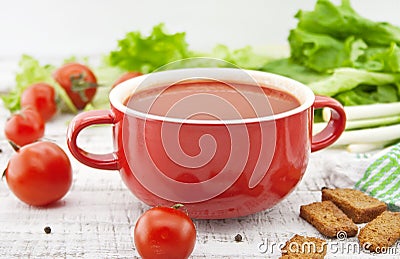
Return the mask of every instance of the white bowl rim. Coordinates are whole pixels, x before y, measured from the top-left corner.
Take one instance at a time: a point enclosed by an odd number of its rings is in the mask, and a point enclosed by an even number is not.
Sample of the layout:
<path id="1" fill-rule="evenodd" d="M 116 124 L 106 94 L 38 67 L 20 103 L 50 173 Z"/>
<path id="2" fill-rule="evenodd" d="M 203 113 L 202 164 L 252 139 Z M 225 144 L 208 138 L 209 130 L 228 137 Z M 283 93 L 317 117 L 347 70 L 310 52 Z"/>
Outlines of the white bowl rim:
<path id="1" fill-rule="evenodd" d="M 304 111 L 311 107 L 315 100 L 315 96 L 311 89 L 305 85 L 295 80 L 279 75 L 261 71 L 239 69 L 237 68 L 185 68 L 151 73 L 147 74 L 124 81 L 112 89 L 109 95 L 110 104 L 116 109 L 125 114 L 136 117 L 149 120 L 155 120 L 183 124 L 215 124 L 219 125 L 234 124 L 240 124 L 257 123 L 285 118 Z M 182 78 L 189 78 L 198 75 L 206 75 L 221 80 L 239 83 L 246 83 L 237 79 L 233 79 L 243 72 L 244 72 L 252 78 L 256 82 L 261 85 L 266 85 L 293 95 L 300 101 L 300 105 L 293 109 L 282 113 L 265 116 L 239 119 L 217 120 L 188 119 L 176 118 L 141 112 L 127 107 L 122 103 L 139 85 L 151 76 L 152 80 L 156 81 L 158 85 L 162 86 L 167 84 L 172 80 L 176 81 Z"/>

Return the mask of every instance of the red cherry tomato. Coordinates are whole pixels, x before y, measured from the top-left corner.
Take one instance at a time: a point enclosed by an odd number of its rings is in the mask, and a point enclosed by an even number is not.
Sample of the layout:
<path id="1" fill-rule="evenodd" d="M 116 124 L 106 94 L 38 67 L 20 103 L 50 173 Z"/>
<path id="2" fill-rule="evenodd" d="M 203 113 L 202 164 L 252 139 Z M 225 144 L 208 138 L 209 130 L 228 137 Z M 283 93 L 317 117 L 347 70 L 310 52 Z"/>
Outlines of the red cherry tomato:
<path id="1" fill-rule="evenodd" d="M 134 240 L 137 251 L 144 259 L 163 259 L 167 258 L 174 259 L 183 259 L 188 258 L 194 249 L 196 238 L 196 231 L 195 226 L 191 219 L 181 210 L 169 207 L 154 207 L 143 214 L 137 221 L 134 232 Z"/>
<path id="2" fill-rule="evenodd" d="M 55 92 L 54 88 L 50 85 L 45 83 L 38 83 L 32 85 L 25 89 L 21 96 L 21 107 L 33 107 L 39 112 L 42 117 L 44 121 L 48 121 L 54 116 L 57 111 L 57 104 L 55 98 Z"/>
<path id="3" fill-rule="evenodd" d="M 135 77 L 140 76 L 143 74 L 139 72 L 128 72 L 124 74 L 119 77 L 114 83 L 111 88 L 113 88 L 117 85 L 127 80 Z"/>
<path id="4" fill-rule="evenodd" d="M 70 160 L 64 151 L 58 146 L 51 142 L 36 142 L 23 147 L 12 156 L 5 171 L 5 177 L 10 190 L 22 201 L 30 205 L 37 206 L 43 206 L 54 202 L 62 198 L 68 191 L 72 182 L 72 170 Z"/>
<path id="5" fill-rule="evenodd" d="M 86 66 L 82 64 L 76 63 L 69 63 L 64 65 L 59 68 L 53 73 L 53 77 L 58 84 L 65 89 L 66 92 L 77 109 L 81 110 L 93 99 L 96 93 L 98 84 L 97 85 L 97 80 L 93 72 Z"/>
<path id="6" fill-rule="evenodd" d="M 40 114 L 33 108 L 29 107 L 24 109 L 20 112 L 15 114 L 10 118 L 6 121 L 5 128 L 5 135 L 7 139 L 11 141 L 15 144 L 19 146 L 23 146 L 27 144 L 31 143 L 43 137 L 45 129 L 45 123 L 42 118 Z"/>

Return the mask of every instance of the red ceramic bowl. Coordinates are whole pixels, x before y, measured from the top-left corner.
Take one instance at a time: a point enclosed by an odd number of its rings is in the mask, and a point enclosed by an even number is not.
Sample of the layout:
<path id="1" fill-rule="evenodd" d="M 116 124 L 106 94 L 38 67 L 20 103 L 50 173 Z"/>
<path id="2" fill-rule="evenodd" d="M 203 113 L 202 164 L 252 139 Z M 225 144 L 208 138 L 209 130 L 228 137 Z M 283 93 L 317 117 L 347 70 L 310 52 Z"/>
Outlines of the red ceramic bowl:
<path id="1" fill-rule="evenodd" d="M 119 170 L 123 181 L 132 193 L 143 202 L 152 206 L 183 203 L 191 217 L 212 219 L 244 216 L 273 207 L 292 191 L 303 177 L 311 152 L 325 148 L 334 142 L 344 130 L 346 117 L 343 108 L 337 101 L 327 97 L 315 96 L 308 87 L 294 80 L 273 74 L 262 72 L 220 68 L 193 68 L 152 73 L 129 80 L 120 84 L 111 91 L 110 96 L 111 109 L 84 112 L 76 116 L 68 127 L 67 140 L 70 151 L 83 164 L 100 169 Z M 154 87 L 166 85 L 183 80 L 189 80 L 193 78 L 210 78 L 219 81 L 267 86 L 293 95 L 300 101 L 300 106 L 283 113 L 261 117 L 226 120 L 187 120 L 156 115 L 127 108 L 123 101 L 133 92 Z M 77 137 L 82 129 L 95 124 L 112 124 L 115 152 L 101 155 L 88 153 L 77 146 Z M 328 107 L 332 109 L 331 118 L 326 128 L 317 135 L 312 136 L 313 115 L 314 108 Z"/>

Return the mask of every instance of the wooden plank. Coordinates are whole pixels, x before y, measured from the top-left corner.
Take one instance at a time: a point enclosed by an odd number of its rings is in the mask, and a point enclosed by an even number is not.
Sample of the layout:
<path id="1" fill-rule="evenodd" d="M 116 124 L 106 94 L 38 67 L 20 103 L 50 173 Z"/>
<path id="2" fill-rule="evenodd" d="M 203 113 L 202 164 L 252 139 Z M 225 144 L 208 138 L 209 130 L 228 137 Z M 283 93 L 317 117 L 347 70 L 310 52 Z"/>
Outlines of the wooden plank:
<path id="1" fill-rule="evenodd" d="M 133 231 L 136 220 L 148 207 L 133 196 L 125 186 L 116 171 L 106 171 L 93 169 L 78 163 L 68 152 L 65 139 L 67 121 L 71 121 L 72 115 L 63 115 L 48 123 L 45 137 L 56 142 L 70 155 L 74 171 L 73 187 L 65 198 L 49 208 L 34 208 L 21 203 L 9 191 L 4 180 L 0 186 L 0 258 L 138 258 L 133 242 Z M 237 219 L 213 220 L 195 220 L 198 232 L 196 246 L 191 258 L 278 258 L 280 254 L 279 246 L 295 234 L 299 234 L 322 237 L 314 228 L 298 216 L 300 205 L 320 200 L 320 187 L 332 185 L 332 172 L 326 168 L 326 164 L 333 159 L 343 159 L 347 154 L 342 151 L 326 150 L 311 155 L 310 164 L 302 181 L 293 193 L 272 209 Z M 108 152 L 112 150 L 111 131 L 109 127 L 94 127 L 81 135 L 79 142 L 81 146 L 96 152 Z M 2 151 L 0 158 L 0 169 L 4 169 L 9 158 L 14 152 L 9 146 L 3 135 L 0 135 L 0 147 Z M 329 252 L 327 258 L 364 258 L 366 253 L 349 254 L 346 247 L 337 252 Z M 353 238 L 340 242 L 329 240 L 329 244 L 357 244 L 357 240 Z M 395 258 L 399 255 L 368 255 L 368 257 L 387 258 Z M 244 242 L 235 242 L 234 237 L 238 234 L 242 235 Z M 52 230 L 51 234 L 46 234 L 43 230 L 45 226 L 50 226 Z M 5 118 L 1 116 L 0 130 L 2 133 Z M 0 110 L 1 114 L 6 114 L 5 110 Z"/>

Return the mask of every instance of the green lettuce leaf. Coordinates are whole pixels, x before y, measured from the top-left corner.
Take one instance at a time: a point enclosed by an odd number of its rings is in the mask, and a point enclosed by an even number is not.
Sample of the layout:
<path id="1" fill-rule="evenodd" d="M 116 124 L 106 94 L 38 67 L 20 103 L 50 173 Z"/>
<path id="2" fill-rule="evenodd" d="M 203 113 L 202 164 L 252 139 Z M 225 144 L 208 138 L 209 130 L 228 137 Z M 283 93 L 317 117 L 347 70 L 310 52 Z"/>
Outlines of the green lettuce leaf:
<path id="1" fill-rule="evenodd" d="M 400 78 L 400 74 L 382 73 L 372 72 L 364 70 L 352 68 L 337 68 L 332 75 L 322 80 L 312 83 L 307 85 L 312 89 L 314 93 L 321 95 L 333 96 L 339 93 L 351 90 L 355 88 L 360 85 L 381 85 L 394 84 L 398 83 Z"/>
<path id="2" fill-rule="evenodd" d="M 391 42 L 400 43 L 400 28 L 385 22 L 376 22 L 361 16 L 351 7 L 350 0 L 342 0 L 342 4 L 337 6 L 328 0 L 318 0 L 313 11 L 305 11 L 301 10 L 294 16 L 299 19 L 298 28 L 310 32 L 329 35 L 338 39 L 344 40 L 351 36 L 362 39 L 369 45 L 387 45 Z"/>
<path id="3" fill-rule="evenodd" d="M 121 69 L 125 71 L 137 71 L 143 73 L 149 73 L 168 63 L 178 60 L 190 57 L 190 52 L 186 41 L 184 32 L 169 34 L 165 32 L 164 25 L 162 23 L 152 28 L 153 30 L 149 36 L 144 36 L 138 31 L 128 32 L 124 38 L 118 41 L 118 48 L 110 53 L 108 57 L 108 61 L 111 66 L 119 67 Z"/>
<path id="4" fill-rule="evenodd" d="M 333 97 L 344 105 L 348 106 L 357 105 L 361 105 L 379 103 L 387 103 L 400 101 L 400 95 L 397 94 L 398 90 L 396 85 L 360 85 L 352 90 L 343 92 Z"/>
<path id="5" fill-rule="evenodd" d="M 291 58 L 297 62 L 319 72 L 330 72 L 330 70 L 341 67 L 353 67 L 372 71 L 393 73 L 394 72 L 400 72 L 400 49 L 397 44 L 400 40 L 400 28 L 386 23 L 373 22 L 358 15 L 350 6 L 349 1 L 343 0 L 341 6 L 336 6 L 329 1 L 325 0 L 319 0 L 316 4 L 314 11 L 309 12 L 299 11 L 296 15 L 299 21 L 296 29 L 291 30 L 288 40 L 291 48 Z"/>
<path id="6" fill-rule="evenodd" d="M 289 58 L 284 58 L 269 62 L 259 69 L 260 70 L 288 77 L 296 80 L 305 84 L 307 84 L 323 80 L 330 76 L 329 74 L 319 73 L 306 67 L 295 62 Z"/>
<path id="7" fill-rule="evenodd" d="M 239 49 L 231 50 L 225 45 L 219 44 L 210 52 L 205 52 L 193 51 L 189 49 L 189 45 L 186 41 L 184 32 L 180 32 L 172 34 L 167 34 L 163 23 L 154 26 L 150 35 L 144 36 L 140 31 L 133 31 L 126 34 L 124 38 L 118 41 L 118 48 L 110 53 L 105 59 L 108 66 L 116 67 L 123 71 L 136 71 L 144 73 L 149 73 L 154 71 L 192 67 L 238 67 L 246 69 L 258 69 L 272 59 L 267 53 L 261 53 L 254 50 L 250 45 Z"/>
<path id="8" fill-rule="evenodd" d="M 328 72 L 336 68 L 343 67 L 353 67 L 373 71 L 387 72 L 391 73 L 396 72 L 400 72 L 400 49 L 397 44 L 393 42 L 389 43 L 388 47 L 370 47 L 361 39 L 356 39 L 352 36 L 348 37 L 344 42 L 327 35 L 311 33 L 298 29 L 291 30 L 288 40 L 291 47 L 291 57 L 294 61 L 318 72 Z"/>
<path id="9" fill-rule="evenodd" d="M 51 84 L 54 82 L 51 76 L 52 71 L 54 70 L 54 66 L 50 65 L 40 65 L 39 61 L 28 55 L 22 55 L 18 63 L 20 70 L 16 75 L 15 80 L 15 86 L 11 92 L 6 95 L 1 96 L 1 97 L 6 108 L 13 112 L 20 110 L 20 99 L 23 92 L 30 84 L 41 82 L 45 82 Z"/>
<path id="10" fill-rule="evenodd" d="M 230 50 L 227 46 L 222 44 L 218 44 L 213 50 L 211 54 L 203 54 L 207 56 L 220 59 L 231 63 L 240 68 L 257 70 L 269 61 L 272 59 L 265 53 L 260 53 L 255 51 L 253 47 L 249 46 L 245 46 L 245 47 L 233 50 Z"/>
<path id="11" fill-rule="evenodd" d="M 338 67 L 353 66 L 353 64 L 364 52 L 367 46 L 364 42 L 351 36 L 344 41 L 341 41 L 328 35 L 311 33 L 297 28 L 291 31 L 288 39 L 291 47 L 291 58 L 295 61 L 309 68 L 319 72 L 326 72 Z"/>
<path id="12" fill-rule="evenodd" d="M 360 60 L 357 67 L 372 71 L 379 71 L 393 73 L 400 72 L 400 49 L 396 43 L 393 42 L 392 41 L 388 47 L 374 47 L 368 48 L 364 56 Z"/>
<path id="13" fill-rule="evenodd" d="M 372 21 L 361 16 L 352 9 L 349 0 L 342 0 L 342 4 L 337 6 L 328 0 L 318 0 L 313 11 L 299 11 L 295 16 L 299 20 L 296 28 L 291 30 L 288 39 L 290 46 L 290 57 L 286 60 L 274 61 L 263 66 L 262 70 L 281 74 L 293 78 L 306 84 L 317 94 L 322 95 L 332 96 L 345 105 L 357 105 L 384 102 L 395 102 L 400 100 L 400 50 L 399 46 L 400 40 L 400 28 L 390 24 Z"/>
<path id="14" fill-rule="evenodd" d="M 18 63 L 19 67 L 19 71 L 15 77 L 15 86 L 12 91 L 5 95 L 2 95 L 1 97 L 6 108 L 13 112 L 17 111 L 21 109 L 20 101 L 23 91 L 32 84 L 41 82 L 46 83 L 54 87 L 58 97 L 62 102 L 66 109 L 76 114 L 77 110 L 63 88 L 56 83 L 52 77 L 52 73 L 56 68 L 52 65 L 48 64 L 44 65 L 41 65 L 38 60 L 28 55 L 22 55 Z"/>

